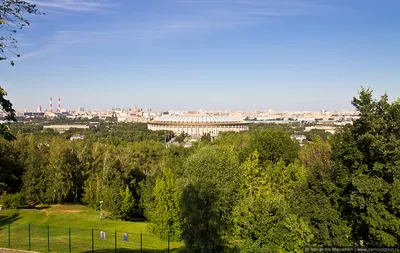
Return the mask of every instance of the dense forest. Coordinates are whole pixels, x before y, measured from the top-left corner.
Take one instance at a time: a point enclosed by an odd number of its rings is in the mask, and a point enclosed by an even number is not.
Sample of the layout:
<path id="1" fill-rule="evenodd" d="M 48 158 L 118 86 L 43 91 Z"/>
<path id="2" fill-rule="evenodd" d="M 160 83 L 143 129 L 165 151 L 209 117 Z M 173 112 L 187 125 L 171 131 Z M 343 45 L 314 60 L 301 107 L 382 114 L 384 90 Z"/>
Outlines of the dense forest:
<path id="1" fill-rule="evenodd" d="M 391 103 L 386 95 L 374 100 L 372 90 L 362 89 L 352 103 L 361 115 L 359 119 L 343 127 L 333 136 L 313 137 L 312 141 L 301 147 L 298 143 L 290 138 L 292 128 L 256 128 L 244 133 L 225 133 L 213 141 L 205 137 L 190 148 L 165 143 L 172 133 L 158 132 L 149 132 L 142 126 L 132 127 L 128 124 L 115 129 L 101 125 L 84 133 L 88 137 L 83 140 L 69 140 L 71 132 L 60 134 L 41 131 L 40 125 L 37 129 L 15 126 L 16 140 L 12 141 L 0 140 L 0 191 L 3 207 L 9 208 L 42 203 L 83 203 L 98 211 L 101 200 L 104 208 L 115 219 L 131 220 L 144 219 L 150 223 L 152 231 L 161 237 L 184 241 L 188 249 L 211 247 L 218 251 L 263 252 L 303 252 L 304 247 L 359 246 L 400 246 L 400 101 Z"/>

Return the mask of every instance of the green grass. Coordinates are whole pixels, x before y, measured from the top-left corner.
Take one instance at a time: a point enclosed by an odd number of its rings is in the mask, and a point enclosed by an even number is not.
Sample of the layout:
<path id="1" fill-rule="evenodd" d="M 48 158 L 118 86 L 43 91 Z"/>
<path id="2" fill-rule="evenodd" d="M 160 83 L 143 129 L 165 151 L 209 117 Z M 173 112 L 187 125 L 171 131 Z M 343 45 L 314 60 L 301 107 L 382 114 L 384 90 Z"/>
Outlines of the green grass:
<path id="1" fill-rule="evenodd" d="M 6 210 L 0 211 L 0 248 L 8 248 L 8 234 L 10 225 L 10 248 L 25 250 L 29 250 L 29 230 L 31 251 L 48 252 L 48 245 L 51 252 L 69 252 L 69 237 L 71 240 L 71 252 L 92 252 L 92 228 L 95 252 L 115 252 L 115 241 L 118 252 L 140 252 L 141 238 L 143 252 L 168 252 L 168 242 L 160 240 L 157 236 L 149 232 L 147 223 L 141 222 L 128 222 L 113 220 L 107 218 L 103 220 L 99 220 L 99 212 L 90 211 L 85 206 L 71 205 L 55 205 L 38 210 L 34 209 Z M 182 252 L 184 248 L 183 243 L 177 242 L 170 242 L 170 252 L 175 253 Z M 104 231 L 107 234 L 105 240 L 100 240 L 100 231 Z M 128 233 L 128 242 L 123 242 L 123 233 Z"/>

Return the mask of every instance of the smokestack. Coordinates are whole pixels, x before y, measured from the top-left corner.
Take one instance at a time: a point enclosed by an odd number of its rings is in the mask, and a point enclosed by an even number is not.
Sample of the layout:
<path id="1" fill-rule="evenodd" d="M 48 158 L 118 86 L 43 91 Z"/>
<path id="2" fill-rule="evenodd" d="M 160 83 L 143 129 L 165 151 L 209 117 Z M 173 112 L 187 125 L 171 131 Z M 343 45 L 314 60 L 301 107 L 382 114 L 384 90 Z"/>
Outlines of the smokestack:
<path id="1" fill-rule="evenodd" d="M 50 98 L 50 111 L 52 114 L 52 98 Z"/>
<path id="2" fill-rule="evenodd" d="M 58 108 L 57 110 L 60 114 L 61 111 L 60 98 L 58 98 Z"/>

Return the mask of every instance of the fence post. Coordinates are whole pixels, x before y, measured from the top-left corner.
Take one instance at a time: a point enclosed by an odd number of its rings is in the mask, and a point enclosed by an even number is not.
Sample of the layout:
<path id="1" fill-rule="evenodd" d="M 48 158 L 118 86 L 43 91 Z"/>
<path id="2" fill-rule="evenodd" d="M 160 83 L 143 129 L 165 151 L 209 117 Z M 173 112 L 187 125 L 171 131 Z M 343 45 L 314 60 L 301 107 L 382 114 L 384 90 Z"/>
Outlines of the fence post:
<path id="1" fill-rule="evenodd" d="M 50 252 L 50 229 L 48 224 L 47 227 L 47 235 L 48 239 L 47 237 L 48 241 L 47 239 L 48 245 L 48 252 Z"/>
<path id="2" fill-rule="evenodd" d="M 117 233 L 115 230 L 115 253 L 117 253 Z"/>
<path id="3" fill-rule="evenodd" d="M 30 224 L 28 224 L 28 250 L 31 250 L 31 235 Z"/>
<path id="4" fill-rule="evenodd" d="M 69 228 L 68 231 L 69 245 L 69 253 L 71 253 L 72 249 L 71 244 L 71 228 Z"/>
<path id="5" fill-rule="evenodd" d="M 168 253 L 170 253 L 170 235 L 168 232 Z"/>
<path id="6" fill-rule="evenodd" d="M 94 229 L 92 229 L 92 253 L 94 253 Z"/>
<path id="7" fill-rule="evenodd" d="M 8 227 L 8 248 L 11 248 L 10 237 L 10 225 L 11 225 L 9 222 Z"/>
<path id="8" fill-rule="evenodd" d="M 142 253 L 142 234 L 141 232 L 140 243 L 140 252 Z"/>

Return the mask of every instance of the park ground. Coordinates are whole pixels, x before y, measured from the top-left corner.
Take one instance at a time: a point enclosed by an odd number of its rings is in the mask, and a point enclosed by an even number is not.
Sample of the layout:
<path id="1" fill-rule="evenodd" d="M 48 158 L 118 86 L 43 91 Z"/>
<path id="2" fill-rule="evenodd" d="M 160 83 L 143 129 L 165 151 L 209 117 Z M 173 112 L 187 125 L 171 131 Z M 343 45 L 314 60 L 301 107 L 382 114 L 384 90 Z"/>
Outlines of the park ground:
<path id="1" fill-rule="evenodd" d="M 0 211 L 0 248 L 10 248 L 22 250 L 29 250 L 41 252 L 70 252 L 92 252 L 92 246 L 96 252 L 115 252 L 116 247 L 118 252 L 139 252 L 142 246 L 142 252 L 168 252 L 168 246 L 171 253 L 183 252 L 184 247 L 183 243 L 163 241 L 149 231 L 147 222 L 130 222 L 114 220 L 106 218 L 100 221 L 99 212 L 89 210 L 87 207 L 79 205 L 54 205 L 50 206 L 41 206 L 31 209 L 5 210 Z M 101 238 L 100 234 L 105 235 Z"/>

